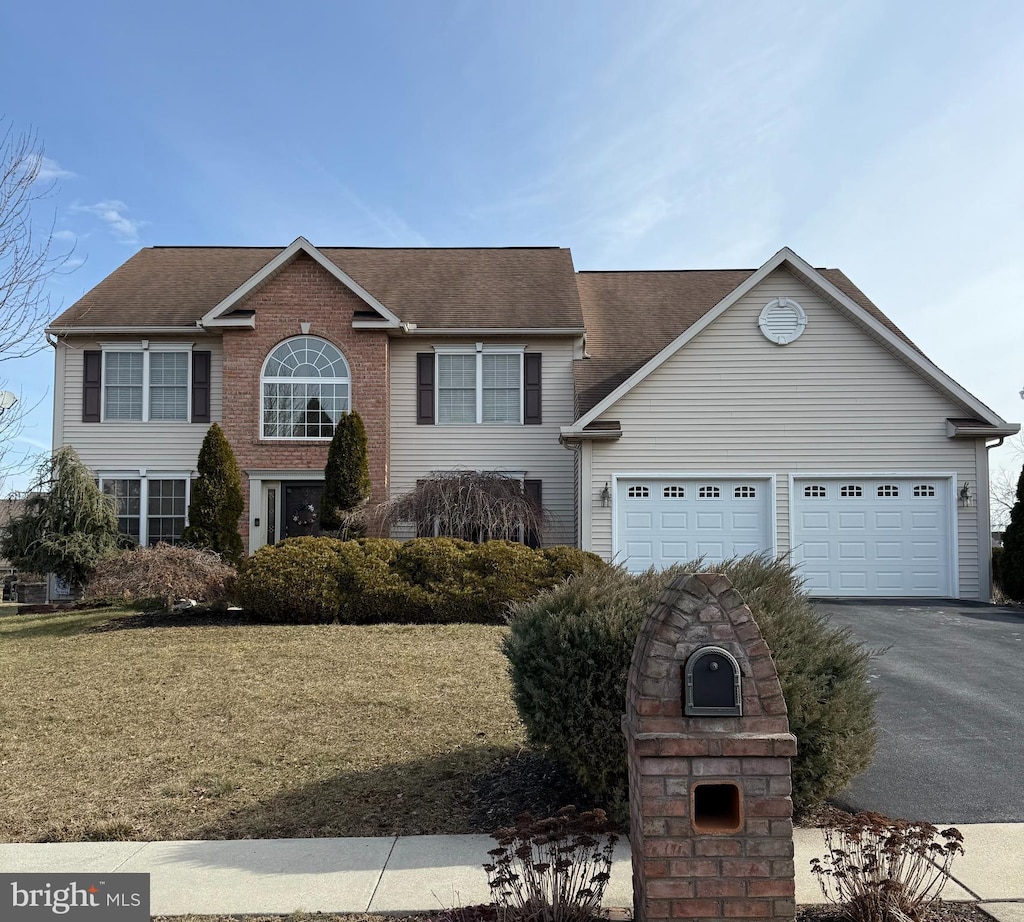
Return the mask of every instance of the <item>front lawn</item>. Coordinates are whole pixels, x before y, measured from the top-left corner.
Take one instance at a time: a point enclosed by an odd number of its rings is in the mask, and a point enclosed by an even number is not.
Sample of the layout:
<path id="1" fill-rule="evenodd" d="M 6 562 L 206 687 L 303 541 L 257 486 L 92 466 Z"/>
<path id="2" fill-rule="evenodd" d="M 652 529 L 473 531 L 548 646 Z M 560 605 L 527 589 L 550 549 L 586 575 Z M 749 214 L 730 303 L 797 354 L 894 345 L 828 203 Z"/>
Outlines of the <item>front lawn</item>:
<path id="1" fill-rule="evenodd" d="M 425 626 L 278 626 L 239 624 L 168 626 L 110 611 L 4 617 L 0 622 L 0 831 L 1 841 L 223 838 L 487 832 L 474 812 L 473 779 L 524 745 L 525 737 L 511 701 L 505 661 L 497 647 L 504 628 L 475 625 Z"/>

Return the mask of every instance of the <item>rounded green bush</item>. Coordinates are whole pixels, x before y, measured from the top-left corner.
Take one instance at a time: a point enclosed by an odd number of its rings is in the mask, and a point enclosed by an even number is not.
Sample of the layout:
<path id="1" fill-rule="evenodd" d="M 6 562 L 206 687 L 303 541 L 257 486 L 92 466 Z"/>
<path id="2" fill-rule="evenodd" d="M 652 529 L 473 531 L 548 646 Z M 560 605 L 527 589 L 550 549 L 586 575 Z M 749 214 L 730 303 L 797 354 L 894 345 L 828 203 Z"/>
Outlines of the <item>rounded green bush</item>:
<path id="1" fill-rule="evenodd" d="M 514 701 L 533 745 L 543 748 L 574 772 L 583 787 L 622 820 L 626 817 L 628 788 L 625 746 L 620 726 L 631 654 L 642 620 L 668 580 L 680 573 L 710 570 L 724 573 L 748 602 L 773 655 L 788 708 L 790 727 L 798 741 L 798 754 L 792 764 L 794 809 L 800 814 L 841 790 L 869 764 L 875 748 L 874 695 L 868 684 L 868 653 L 809 606 L 791 564 L 762 557 L 748 557 L 713 566 L 692 565 L 632 575 L 619 568 L 596 568 L 516 606 L 503 649 L 510 662 Z"/>
<path id="2" fill-rule="evenodd" d="M 285 623 L 330 623 L 338 618 L 343 602 L 340 584 L 341 573 L 339 551 L 344 542 L 325 537 L 298 537 L 260 548 L 246 563 L 238 579 L 237 592 L 240 604 L 257 619 Z"/>
<path id="3" fill-rule="evenodd" d="M 588 571 L 607 568 L 608 564 L 597 554 L 574 547 L 561 545 L 543 548 L 540 553 L 547 571 L 542 588 L 549 588 L 569 578 Z"/>
<path id="4" fill-rule="evenodd" d="M 255 617 L 265 620 L 299 623 L 338 621 L 353 624 L 392 622 L 409 623 L 503 623 L 509 604 L 523 600 L 577 572 L 606 566 L 600 559 L 583 552 L 563 553 L 558 549 L 534 550 L 513 542 L 494 541 L 477 544 L 452 538 L 422 538 L 403 543 L 392 539 L 368 538 L 346 541 L 324 537 L 293 538 L 260 550 L 245 563 L 238 590 L 239 600 Z"/>

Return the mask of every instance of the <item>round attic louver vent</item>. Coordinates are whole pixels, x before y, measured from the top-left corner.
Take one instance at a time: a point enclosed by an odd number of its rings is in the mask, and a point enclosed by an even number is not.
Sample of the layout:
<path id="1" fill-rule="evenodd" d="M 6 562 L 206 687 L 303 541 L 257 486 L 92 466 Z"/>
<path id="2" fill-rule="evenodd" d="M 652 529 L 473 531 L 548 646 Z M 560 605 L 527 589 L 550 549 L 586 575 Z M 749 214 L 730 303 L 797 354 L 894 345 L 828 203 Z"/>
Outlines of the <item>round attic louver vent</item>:
<path id="1" fill-rule="evenodd" d="M 765 338 L 777 344 L 783 345 L 793 342 L 803 333 L 807 323 L 807 317 L 803 309 L 794 299 L 781 297 L 766 303 L 759 316 L 759 327 Z"/>

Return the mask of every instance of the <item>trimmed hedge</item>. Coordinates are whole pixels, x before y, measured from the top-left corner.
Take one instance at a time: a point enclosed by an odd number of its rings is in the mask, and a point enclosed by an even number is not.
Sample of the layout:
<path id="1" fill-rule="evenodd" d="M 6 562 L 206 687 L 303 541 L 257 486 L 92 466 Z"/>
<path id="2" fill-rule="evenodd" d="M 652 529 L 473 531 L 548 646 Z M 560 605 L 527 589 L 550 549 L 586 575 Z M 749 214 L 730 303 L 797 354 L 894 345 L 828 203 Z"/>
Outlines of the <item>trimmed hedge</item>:
<path id="1" fill-rule="evenodd" d="M 875 748 L 874 695 L 868 684 L 868 652 L 851 640 L 848 632 L 834 628 L 809 605 L 791 564 L 762 557 L 748 557 L 713 566 L 695 564 L 633 575 L 614 567 L 587 573 L 515 607 L 503 649 L 510 662 L 514 701 L 533 745 L 544 749 L 573 772 L 588 793 L 621 820 L 627 815 L 628 785 L 625 746 L 620 726 L 631 654 L 642 620 L 668 580 L 680 573 L 712 570 L 725 573 L 748 603 L 773 654 L 788 708 L 790 726 L 798 741 L 798 755 L 793 761 L 793 803 L 798 813 L 806 811 L 843 788 L 869 765 Z"/>
<path id="2" fill-rule="evenodd" d="M 453 538 L 421 538 L 403 543 L 392 539 L 369 538 L 347 541 L 323 537 L 307 537 L 287 540 L 258 550 L 245 566 L 239 580 L 238 601 L 260 620 L 294 623 L 333 622 L 356 624 L 391 622 L 416 623 L 502 623 L 510 603 L 521 602 L 575 574 L 607 567 L 596 555 L 573 548 L 550 548 L 535 550 L 514 542 L 494 541 L 477 544 Z"/>

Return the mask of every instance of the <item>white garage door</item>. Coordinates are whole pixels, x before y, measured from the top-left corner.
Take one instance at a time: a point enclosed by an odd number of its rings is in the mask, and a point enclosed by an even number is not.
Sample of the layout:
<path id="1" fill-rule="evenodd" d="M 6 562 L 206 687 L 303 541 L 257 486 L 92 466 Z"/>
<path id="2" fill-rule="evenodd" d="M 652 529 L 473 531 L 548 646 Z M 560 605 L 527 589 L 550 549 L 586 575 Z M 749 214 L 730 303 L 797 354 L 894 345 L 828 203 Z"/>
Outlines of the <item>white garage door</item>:
<path id="1" fill-rule="evenodd" d="M 710 562 L 718 562 L 736 556 L 773 550 L 770 482 L 764 479 L 629 478 L 617 479 L 615 518 L 615 559 L 634 573 L 654 566 L 658 568 L 703 557 Z"/>
<path id="2" fill-rule="evenodd" d="M 953 595 L 953 549 L 950 481 L 946 478 L 902 477 L 891 478 L 857 477 L 842 479 L 794 478 L 792 538 L 794 558 L 811 594 L 822 596 L 914 596 L 949 597 Z"/>

